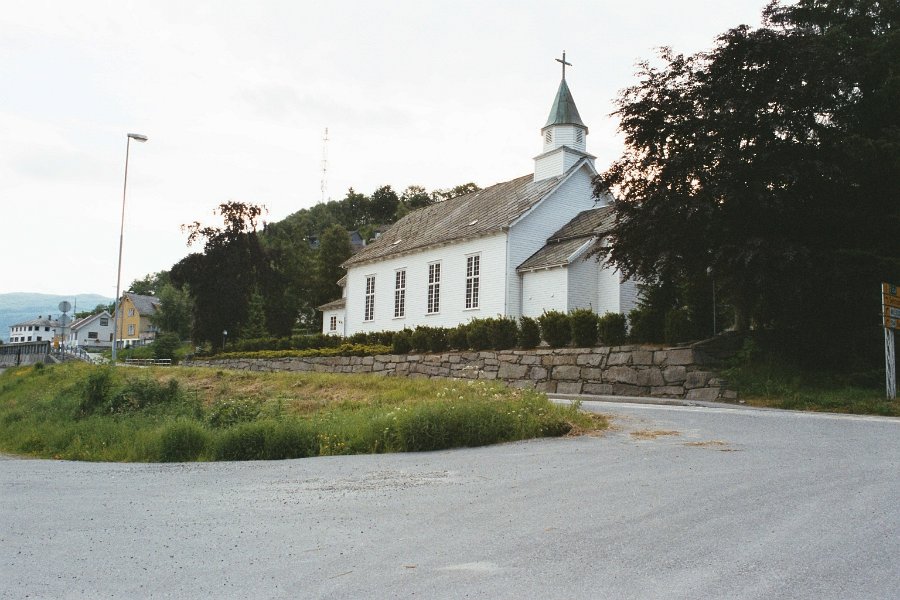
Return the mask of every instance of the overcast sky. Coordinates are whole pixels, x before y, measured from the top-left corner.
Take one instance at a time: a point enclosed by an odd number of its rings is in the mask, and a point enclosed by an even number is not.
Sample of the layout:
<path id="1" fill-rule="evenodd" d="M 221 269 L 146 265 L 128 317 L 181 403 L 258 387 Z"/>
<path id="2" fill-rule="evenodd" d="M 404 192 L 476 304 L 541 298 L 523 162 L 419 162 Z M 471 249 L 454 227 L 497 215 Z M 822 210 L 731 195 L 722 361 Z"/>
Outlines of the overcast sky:
<path id="1" fill-rule="evenodd" d="M 573 64 L 566 76 L 583 120 L 591 128 L 587 144 L 601 170 L 622 151 L 611 110 L 618 91 L 635 82 L 635 62 L 653 57 L 659 45 L 690 53 L 710 47 L 717 34 L 741 23 L 758 25 L 765 0 L 468 1 L 342 2 L 261 1 L 45 2 L 4 2 L 0 14 L 0 201 L 4 257 L 0 264 L 0 292 L 93 293 L 114 296 L 127 131 L 148 135 L 149 142 L 130 146 L 122 286 L 148 273 L 168 268 L 189 252 L 179 225 L 195 220 L 213 222 L 212 209 L 222 201 L 237 200 L 267 205 L 271 222 L 321 201 L 323 130 L 329 128 L 327 198 L 340 199 L 350 187 L 367 194 L 387 183 L 399 192 L 413 183 L 433 190 L 472 181 L 483 187 L 529 173 L 541 148 L 540 132 L 559 82 L 562 50 Z"/>

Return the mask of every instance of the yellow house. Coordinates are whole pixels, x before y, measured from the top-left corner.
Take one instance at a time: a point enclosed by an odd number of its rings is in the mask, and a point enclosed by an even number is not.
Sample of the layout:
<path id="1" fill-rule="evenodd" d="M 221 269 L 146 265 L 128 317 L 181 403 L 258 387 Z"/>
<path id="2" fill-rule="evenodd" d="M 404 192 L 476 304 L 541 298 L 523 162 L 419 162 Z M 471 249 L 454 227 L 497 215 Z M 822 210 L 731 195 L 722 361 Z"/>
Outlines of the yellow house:
<path id="1" fill-rule="evenodd" d="M 158 329 L 151 321 L 151 317 L 159 310 L 160 301 L 157 297 L 136 294 L 129 292 L 125 292 L 119 303 L 118 310 L 118 330 L 117 337 L 119 347 L 124 347 L 147 344 L 155 339 Z"/>

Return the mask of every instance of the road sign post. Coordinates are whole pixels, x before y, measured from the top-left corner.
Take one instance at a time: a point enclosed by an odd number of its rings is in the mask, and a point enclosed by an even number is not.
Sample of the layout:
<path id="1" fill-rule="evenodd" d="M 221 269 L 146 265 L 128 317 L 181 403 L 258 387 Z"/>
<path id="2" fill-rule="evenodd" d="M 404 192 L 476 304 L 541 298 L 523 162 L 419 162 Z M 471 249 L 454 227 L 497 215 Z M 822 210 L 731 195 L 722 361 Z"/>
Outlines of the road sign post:
<path id="1" fill-rule="evenodd" d="M 885 341 L 885 357 L 886 391 L 887 398 L 891 400 L 896 399 L 897 386 L 896 381 L 895 329 L 900 329 L 900 292 L 897 285 L 882 283 L 882 307 Z"/>

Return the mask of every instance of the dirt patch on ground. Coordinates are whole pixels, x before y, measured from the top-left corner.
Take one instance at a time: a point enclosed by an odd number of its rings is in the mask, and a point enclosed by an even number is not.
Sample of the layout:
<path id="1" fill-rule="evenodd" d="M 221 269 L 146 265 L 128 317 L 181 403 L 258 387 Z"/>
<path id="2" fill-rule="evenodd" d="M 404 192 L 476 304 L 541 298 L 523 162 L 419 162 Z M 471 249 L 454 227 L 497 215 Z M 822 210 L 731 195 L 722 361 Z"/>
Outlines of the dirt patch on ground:
<path id="1" fill-rule="evenodd" d="M 651 440 L 666 436 L 681 436 L 680 432 L 672 430 L 653 430 L 646 429 L 642 430 L 631 431 L 630 434 L 634 439 L 643 440 Z"/>
<path id="2" fill-rule="evenodd" d="M 731 447 L 727 442 L 720 440 L 709 440 L 707 441 L 700 441 L 686 442 L 682 445 L 690 447 L 708 448 L 723 452 L 732 452 L 737 451 L 736 449 Z"/>

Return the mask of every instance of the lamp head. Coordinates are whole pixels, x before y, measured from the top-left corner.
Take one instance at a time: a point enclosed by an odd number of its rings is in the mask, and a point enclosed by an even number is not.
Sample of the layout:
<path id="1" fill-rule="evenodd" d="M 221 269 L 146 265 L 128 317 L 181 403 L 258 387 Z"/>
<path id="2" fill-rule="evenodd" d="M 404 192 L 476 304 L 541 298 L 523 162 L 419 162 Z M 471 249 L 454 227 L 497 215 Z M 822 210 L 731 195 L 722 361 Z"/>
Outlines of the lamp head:
<path id="1" fill-rule="evenodd" d="M 135 133 L 129 133 L 128 132 L 127 137 L 135 140 L 142 143 L 147 141 L 148 137 L 144 135 Z"/>

